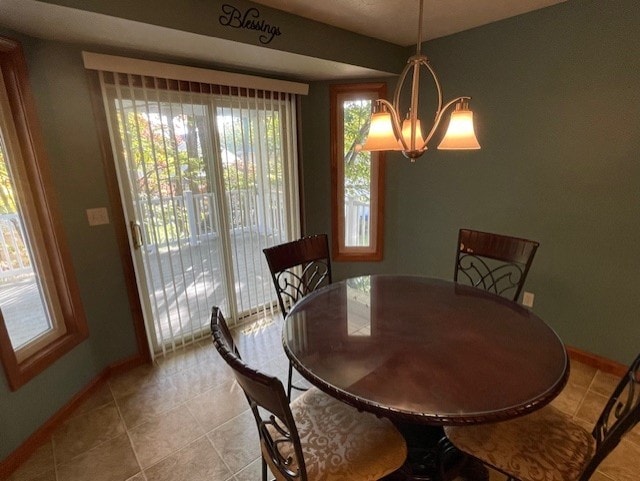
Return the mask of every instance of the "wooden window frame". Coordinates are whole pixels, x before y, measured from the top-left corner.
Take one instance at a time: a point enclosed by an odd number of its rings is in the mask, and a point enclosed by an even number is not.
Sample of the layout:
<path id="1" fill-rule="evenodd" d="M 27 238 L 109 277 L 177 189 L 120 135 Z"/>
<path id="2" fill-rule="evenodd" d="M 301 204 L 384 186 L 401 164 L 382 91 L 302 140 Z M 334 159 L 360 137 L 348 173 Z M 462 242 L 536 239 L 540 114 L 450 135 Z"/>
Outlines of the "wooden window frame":
<path id="1" fill-rule="evenodd" d="M 354 84 L 339 84 L 330 86 L 330 132 L 331 154 L 331 189 L 332 235 L 332 258 L 337 261 L 381 261 L 383 257 L 384 219 L 385 152 L 371 152 L 371 208 L 370 212 L 372 216 L 370 238 L 371 245 L 367 247 L 358 247 L 346 246 L 344 240 L 345 221 L 344 216 L 344 176 L 343 165 L 344 161 L 343 148 L 343 116 L 341 107 L 338 103 L 340 97 L 346 94 L 356 94 L 361 93 L 369 95 L 374 99 L 386 97 L 386 83 L 356 83 Z"/>
<path id="2" fill-rule="evenodd" d="M 34 102 L 29 85 L 26 61 L 21 46 L 17 41 L 0 37 L 0 70 L 7 92 L 11 117 L 16 130 L 17 141 L 34 203 L 35 219 L 30 218 L 38 227 L 47 241 L 39 252 L 48 261 L 51 277 L 45 280 L 52 285 L 60 310 L 60 317 L 56 320 L 62 324 L 64 333 L 22 360 L 17 357 L 12 345 L 0 311 L 0 355 L 10 389 L 15 391 L 89 336 L 88 328 L 77 284 L 55 204 L 53 189 Z"/>

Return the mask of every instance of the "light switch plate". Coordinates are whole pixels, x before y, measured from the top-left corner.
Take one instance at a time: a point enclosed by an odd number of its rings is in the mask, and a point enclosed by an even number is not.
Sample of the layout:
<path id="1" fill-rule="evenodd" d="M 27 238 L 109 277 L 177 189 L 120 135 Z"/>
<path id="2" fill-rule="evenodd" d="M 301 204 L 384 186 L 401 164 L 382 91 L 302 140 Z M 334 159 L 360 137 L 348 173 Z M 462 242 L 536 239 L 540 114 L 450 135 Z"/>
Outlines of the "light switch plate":
<path id="1" fill-rule="evenodd" d="M 100 225 L 109 224 L 109 221 L 107 209 L 105 207 L 96 208 L 88 209 L 86 210 L 89 226 L 95 226 Z"/>

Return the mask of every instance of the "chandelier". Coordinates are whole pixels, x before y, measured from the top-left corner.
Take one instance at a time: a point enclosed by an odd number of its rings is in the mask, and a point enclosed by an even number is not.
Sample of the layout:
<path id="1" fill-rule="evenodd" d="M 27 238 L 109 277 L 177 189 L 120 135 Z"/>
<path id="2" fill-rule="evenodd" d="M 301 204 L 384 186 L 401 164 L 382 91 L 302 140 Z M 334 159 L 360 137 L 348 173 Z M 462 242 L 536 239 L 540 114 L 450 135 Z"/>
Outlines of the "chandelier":
<path id="1" fill-rule="evenodd" d="M 361 150 L 370 151 L 400 151 L 413 162 L 425 152 L 428 144 L 441 122 L 446 111 L 455 104 L 446 134 L 438 146 L 438 150 L 478 150 L 480 146 L 475 135 L 472 112 L 467 105 L 471 97 L 464 96 L 458 97 L 443 105 L 442 90 L 440 83 L 426 55 L 421 54 L 422 24 L 424 0 L 420 0 L 418 35 L 416 46 L 416 54 L 410 57 L 399 78 L 392 103 L 384 99 L 376 99 L 377 104 L 371 117 L 369 135 Z M 423 137 L 422 124 L 418 117 L 420 74 L 421 67 L 425 67 L 432 77 L 437 93 L 437 107 L 432 125 L 427 135 Z M 412 73 L 410 106 L 403 121 L 400 113 L 400 100 L 401 92 L 410 72 Z"/>

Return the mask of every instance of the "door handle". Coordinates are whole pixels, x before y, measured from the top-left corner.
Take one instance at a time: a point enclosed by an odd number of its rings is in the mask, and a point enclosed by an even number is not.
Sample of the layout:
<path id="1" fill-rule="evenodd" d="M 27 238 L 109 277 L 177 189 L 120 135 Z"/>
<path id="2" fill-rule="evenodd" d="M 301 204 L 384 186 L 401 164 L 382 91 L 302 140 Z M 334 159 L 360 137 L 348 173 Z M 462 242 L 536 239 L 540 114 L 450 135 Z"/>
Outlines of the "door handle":
<path id="1" fill-rule="evenodd" d="M 137 249 L 141 248 L 143 244 L 143 239 L 142 230 L 140 224 L 136 221 L 130 221 L 131 232 L 133 244 L 133 248 Z"/>

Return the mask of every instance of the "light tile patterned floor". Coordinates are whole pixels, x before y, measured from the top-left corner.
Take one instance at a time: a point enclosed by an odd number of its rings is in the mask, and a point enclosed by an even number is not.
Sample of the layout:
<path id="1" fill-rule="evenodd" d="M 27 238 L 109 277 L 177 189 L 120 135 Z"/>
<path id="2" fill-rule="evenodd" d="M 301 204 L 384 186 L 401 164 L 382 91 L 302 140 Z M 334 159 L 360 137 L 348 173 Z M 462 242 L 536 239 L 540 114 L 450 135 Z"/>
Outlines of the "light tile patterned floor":
<path id="1" fill-rule="evenodd" d="M 227 367 L 208 340 L 160 361 L 153 366 L 141 367 L 115 378 L 95 392 L 53 436 L 24 464 L 9 479 L 15 481 L 255 481 L 261 480 L 257 432 L 245 399 Z M 594 423 L 617 379 L 580 363 L 572 363 L 571 375 L 567 386 L 553 404 L 588 427 Z M 239 334 L 239 349 L 246 361 L 285 379 L 288 363 L 281 346 L 279 322 L 245 330 Z M 640 430 L 636 428 L 601 466 L 591 481 L 639 481 L 640 474 Z M 504 476 L 491 472 L 491 481 L 504 480 Z"/>

